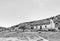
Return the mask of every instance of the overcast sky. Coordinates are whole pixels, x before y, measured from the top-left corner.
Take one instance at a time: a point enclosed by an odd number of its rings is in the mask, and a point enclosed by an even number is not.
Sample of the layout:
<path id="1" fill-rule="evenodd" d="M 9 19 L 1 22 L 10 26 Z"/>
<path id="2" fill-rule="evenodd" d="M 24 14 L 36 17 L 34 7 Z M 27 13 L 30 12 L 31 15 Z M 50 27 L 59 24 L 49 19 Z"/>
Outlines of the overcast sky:
<path id="1" fill-rule="evenodd" d="M 43 19 L 53 16 L 60 14 L 60 0 L 0 0 L 0 26 L 9 27 L 13 25 L 18 24 L 24 22 L 30 21 Z"/>

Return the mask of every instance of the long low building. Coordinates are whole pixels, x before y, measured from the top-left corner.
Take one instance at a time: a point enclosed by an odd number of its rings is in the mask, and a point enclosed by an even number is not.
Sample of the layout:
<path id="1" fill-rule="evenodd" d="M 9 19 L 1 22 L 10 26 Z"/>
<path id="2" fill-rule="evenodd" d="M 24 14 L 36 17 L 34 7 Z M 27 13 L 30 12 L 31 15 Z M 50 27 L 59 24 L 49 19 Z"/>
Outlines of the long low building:
<path id="1" fill-rule="evenodd" d="M 31 27 L 29 28 L 37 30 L 41 29 L 45 30 L 44 29 L 48 30 L 46 29 L 55 29 L 55 27 L 56 29 L 55 24 L 52 19 L 51 19 L 47 21 L 42 23 L 36 24 L 38 23 L 34 24 L 31 24 Z"/>

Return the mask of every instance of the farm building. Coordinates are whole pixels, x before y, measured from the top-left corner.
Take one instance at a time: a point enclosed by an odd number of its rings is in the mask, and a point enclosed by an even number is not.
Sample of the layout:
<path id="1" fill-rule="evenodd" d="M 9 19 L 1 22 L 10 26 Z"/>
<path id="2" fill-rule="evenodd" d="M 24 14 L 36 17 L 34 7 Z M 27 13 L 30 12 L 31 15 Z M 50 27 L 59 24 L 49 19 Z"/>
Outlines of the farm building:
<path id="1" fill-rule="evenodd" d="M 55 26 L 55 24 L 52 19 L 49 20 L 39 24 L 31 25 L 31 29 L 40 30 L 44 30 L 53 29 L 57 28 Z"/>

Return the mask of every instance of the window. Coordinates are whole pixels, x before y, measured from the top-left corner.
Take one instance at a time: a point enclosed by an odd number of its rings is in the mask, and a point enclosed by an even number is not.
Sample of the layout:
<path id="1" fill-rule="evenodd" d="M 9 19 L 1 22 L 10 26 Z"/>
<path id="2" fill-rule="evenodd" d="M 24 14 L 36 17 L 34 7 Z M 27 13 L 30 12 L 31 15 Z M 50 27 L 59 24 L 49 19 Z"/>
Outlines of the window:
<path id="1" fill-rule="evenodd" d="M 40 26 L 40 29 L 42 29 L 42 26 Z"/>
<path id="2" fill-rule="evenodd" d="M 45 27 L 46 28 L 47 28 L 46 24 Z"/>
<path id="3" fill-rule="evenodd" d="M 31 29 L 34 29 L 34 27 L 31 27 Z"/>

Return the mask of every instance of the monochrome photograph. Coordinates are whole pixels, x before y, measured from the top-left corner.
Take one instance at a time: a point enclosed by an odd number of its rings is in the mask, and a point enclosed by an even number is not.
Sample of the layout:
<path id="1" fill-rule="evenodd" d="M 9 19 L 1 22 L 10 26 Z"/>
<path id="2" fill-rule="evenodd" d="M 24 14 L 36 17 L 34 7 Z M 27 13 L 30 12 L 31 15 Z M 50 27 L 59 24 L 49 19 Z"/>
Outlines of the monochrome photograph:
<path id="1" fill-rule="evenodd" d="M 59 24 L 60 20 L 60 0 L 0 0 L 0 41 L 60 41 L 60 22 Z"/>

